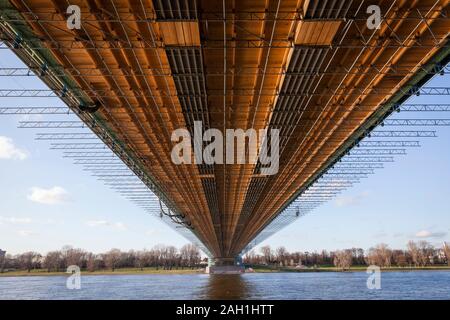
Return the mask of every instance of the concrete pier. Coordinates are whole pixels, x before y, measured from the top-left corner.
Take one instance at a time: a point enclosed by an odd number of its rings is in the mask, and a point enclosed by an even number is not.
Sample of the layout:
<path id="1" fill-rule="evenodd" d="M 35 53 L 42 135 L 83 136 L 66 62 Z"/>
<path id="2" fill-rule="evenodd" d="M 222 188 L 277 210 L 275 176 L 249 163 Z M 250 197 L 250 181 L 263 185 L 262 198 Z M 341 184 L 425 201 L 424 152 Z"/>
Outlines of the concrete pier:
<path id="1" fill-rule="evenodd" d="M 210 258 L 208 261 L 208 266 L 205 271 L 208 274 L 240 274 L 245 272 L 245 268 L 242 262 L 242 258 L 239 256 L 234 258 Z"/>
<path id="2" fill-rule="evenodd" d="M 244 266 L 239 266 L 236 265 L 232 266 L 210 266 L 206 267 L 206 273 L 209 274 L 240 274 L 245 273 L 245 269 Z"/>

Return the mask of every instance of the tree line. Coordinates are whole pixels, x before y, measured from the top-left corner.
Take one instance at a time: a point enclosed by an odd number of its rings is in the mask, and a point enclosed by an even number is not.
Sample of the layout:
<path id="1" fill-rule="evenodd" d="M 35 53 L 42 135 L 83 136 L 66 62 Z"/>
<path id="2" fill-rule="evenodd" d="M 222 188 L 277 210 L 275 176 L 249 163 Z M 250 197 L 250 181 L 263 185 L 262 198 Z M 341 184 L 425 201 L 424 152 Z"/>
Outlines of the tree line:
<path id="1" fill-rule="evenodd" d="M 200 250 L 192 244 L 187 244 L 179 249 L 173 246 L 157 245 L 149 250 L 133 251 L 122 251 L 118 249 L 112 249 L 104 253 L 97 254 L 80 249 L 66 246 L 59 250 L 49 252 L 45 255 L 31 251 L 15 255 L 8 254 L 0 257 L 0 273 L 4 270 L 25 270 L 29 272 L 34 269 L 45 269 L 49 272 L 56 271 L 65 271 L 69 265 L 78 265 L 80 269 L 91 272 L 99 270 L 114 270 L 122 268 L 138 268 L 142 270 L 149 267 L 167 270 L 183 268 L 200 268 L 202 260 Z M 399 267 L 420 267 L 438 265 L 450 265 L 450 246 L 445 242 L 441 248 L 437 248 L 426 241 L 409 241 L 406 250 L 391 249 L 387 244 L 379 244 L 365 251 L 360 248 L 353 248 L 344 250 L 313 252 L 288 252 L 283 246 L 273 249 L 269 246 L 260 247 L 259 254 L 253 250 L 244 255 L 243 262 L 247 265 L 292 266 L 334 266 L 345 270 L 353 266 L 359 266 L 376 265 L 382 268 L 394 266 Z"/>
<path id="2" fill-rule="evenodd" d="M 44 255 L 31 251 L 15 255 L 8 254 L 1 258 L 0 265 L 1 273 L 4 270 L 26 270 L 29 272 L 34 269 L 45 269 L 49 272 L 56 271 L 54 272 L 65 271 L 69 265 L 75 265 L 89 272 L 108 269 L 113 271 L 120 268 L 138 268 L 142 270 L 147 267 L 152 267 L 158 269 L 170 270 L 174 268 L 197 268 L 200 266 L 201 258 L 200 250 L 195 246 L 191 244 L 187 244 L 179 249 L 173 246 L 158 245 L 149 250 L 136 251 L 132 250 L 128 251 L 122 251 L 118 249 L 112 249 L 108 252 L 97 254 L 69 246 L 65 246 L 60 250 L 52 251 Z"/>
<path id="3" fill-rule="evenodd" d="M 349 268 L 353 265 L 360 266 L 376 265 L 382 268 L 394 266 L 399 267 L 422 267 L 436 265 L 446 265 L 450 266 L 450 246 L 445 243 L 441 248 L 436 248 L 427 241 L 418 241 L 420 242 L 409 241 L 406 250 L 391 249 L 388 245 L 382 243 L 365 251 L 360 248 L 354 248 L 334 251 L 308 252 L 288 252 L 283 246 L 273 249 L 269 246 L 264 246 L 259 249 L 260 253 L 253 251 L 248 252 L 243 259 L 244 263 L 250 265 L 294 266 L 334 266 L 345 270 Z"/>

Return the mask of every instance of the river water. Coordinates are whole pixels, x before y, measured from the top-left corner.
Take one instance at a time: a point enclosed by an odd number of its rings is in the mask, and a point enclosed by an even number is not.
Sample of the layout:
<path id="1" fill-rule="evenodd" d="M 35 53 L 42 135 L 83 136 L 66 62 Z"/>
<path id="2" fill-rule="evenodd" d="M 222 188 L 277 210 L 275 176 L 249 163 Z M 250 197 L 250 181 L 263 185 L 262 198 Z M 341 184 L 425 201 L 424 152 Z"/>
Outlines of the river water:
<path id="1" fill-rule="evenodd" d="M 385 272 L 381 274 L 381 290 L 369 290 L 366 283 L 369 275 L 363 272 L 279 273 L 261 273 L 238 275 L 208 275 L 204 274 L 182 275 L 115 275 L 81 276 L 81 288 L 77 290 L 69 290 L 66 286 L 67 276 L 0 277 L 0 299 L 186 299 L 450 299 L 450 271 L 413 271 L 409 272 Z"/>

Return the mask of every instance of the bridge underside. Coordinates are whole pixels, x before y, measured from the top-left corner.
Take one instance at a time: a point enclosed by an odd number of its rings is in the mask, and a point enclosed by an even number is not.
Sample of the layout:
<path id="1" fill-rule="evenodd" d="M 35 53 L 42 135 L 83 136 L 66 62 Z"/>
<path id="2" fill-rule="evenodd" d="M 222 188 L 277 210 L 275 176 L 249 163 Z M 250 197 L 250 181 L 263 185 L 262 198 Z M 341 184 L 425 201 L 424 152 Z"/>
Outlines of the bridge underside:
<path id="1" fill-rule="evenodd" d="M 449 4 L 448 0 L 398 1 L 327 1 L 307 0 L 223 1 L 211 0 L 161 1 L 89 0 L 69 1 L 81 7 L 81 28 L 69 30 L 66 23 L 68 1 L 0 1 L 2 14 L 2 38 L 25 62 L 33 62 L 21 47 L 24 43 L 44 61 L 46 70 L 59 70 L 61 83 L 49 82 L 44 73 L 40 77 L 54 89 L 69 94 L 77 92 L 72 102 L 100 107 L 95 113 L 95 124 L 107 128 L 147 174 L 164 197 L 166 205 L 183 217 L 184 222 L 215 257 L 229 258 L 238 255 L 326 165 L 349 139 L 356 139 L 355 133 L 371 119 L 384 117 L 388 111 L 382 107 L 401 91 L 409 90 L 424 66 L 446 48 L 450 29 L 450 21 L 441 17 Z M 204 129 L 280 129 L 280 168 L 276 175 L 261 175 L 261 164 L 208 165 L 204 164 L 176 165 L 171 161 L 171 132 L 179 127 L 194 131 L 194 121 L 202 121 Z M 378 4 L 385 19 L 378 29 L 368 29 L 366 8 L 372 4 Z"/>

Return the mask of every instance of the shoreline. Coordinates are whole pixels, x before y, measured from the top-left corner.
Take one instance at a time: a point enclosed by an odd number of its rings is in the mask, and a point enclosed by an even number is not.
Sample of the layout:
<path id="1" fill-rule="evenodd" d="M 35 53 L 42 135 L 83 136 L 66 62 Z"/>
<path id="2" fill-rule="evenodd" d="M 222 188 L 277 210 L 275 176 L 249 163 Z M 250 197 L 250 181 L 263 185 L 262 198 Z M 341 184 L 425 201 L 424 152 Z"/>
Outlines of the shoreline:
<path id="1" fill-rule="evenodd" d="M 115 271 L 107 270 L 101 270 L 92 272 L 86 271 L 81 271 L 82 276 L 115 275 L 164 275 L 205 274 L 205 269 L 176 269 L 168 270 L 149 268 L 144 270 L 136 269 L 116 269 Z M 348 270 L 343 271 L 334 267 L 323 267 L 299 269 L 291 268 L 287 267 L 283 268 L 257 267 L 253 268 L 254 272 L 246 272 L 249 273 L 299 273 L 322 272 L 365 272 L 368 267 L 361 267 L 352 267 Z M 70 274 L 62 271 L 58 272 L 53 271 L 49 272 L 41 269 L 39 270 L 32 270 L 30 273 L 24 270 L 16 271 L 8 271 L 0 274 L 0 278 L 5 277 L 22 277 L 45 276 L 69 276 Z M 427 267 L 398 267 L 382 268 L 381 272 L 400 272 L 423 271 L 450 271 L 450 266 L 431 266 Z"/>
<path id="2" fill-rule="evenodd" d="M 137 269 L 116 269 L 115 271 L 109 270 L 101 270 L 90 272 L 81 270 L 81 275 L 86 276 L 109 275 L 172 275 L 195 274 L 204 274 L 204 269 L 179 269 L 165 270 L 161 269 L 157 270 L 148 268 L 143 270 Z M 69 276 L 72 274 L 61 271 L 58 272 L 54 271 L 49 272 L 46 270 L 39 269 L 41 270 L 32 270 L 30 273 L 25 270 L 15 271 L 8 271 L 0 274 L 0 278 L 5 277 L 22 277 L 45 276 Z"/>
<path id="3" fill-rule="evenodd" d="M 350 267 L 350 269 L 344 270 L 334 267 L 320 267 L 312 268 L 297 269 L 290 267 L 271 268 L 269 267 L 257 267 L 253 268 L 256 273 L 272 273 L 281 272 L 292 273 L 299 272 L 297 273 L 308 272 L 366 272 L 368 266 L 357 266 L 353 267 Z M 450 271 L 450 266 L 427 266 L 423 267 L 395 267 L 381 268 L 381 272 L 399 272 L 422 271 Z"/>

